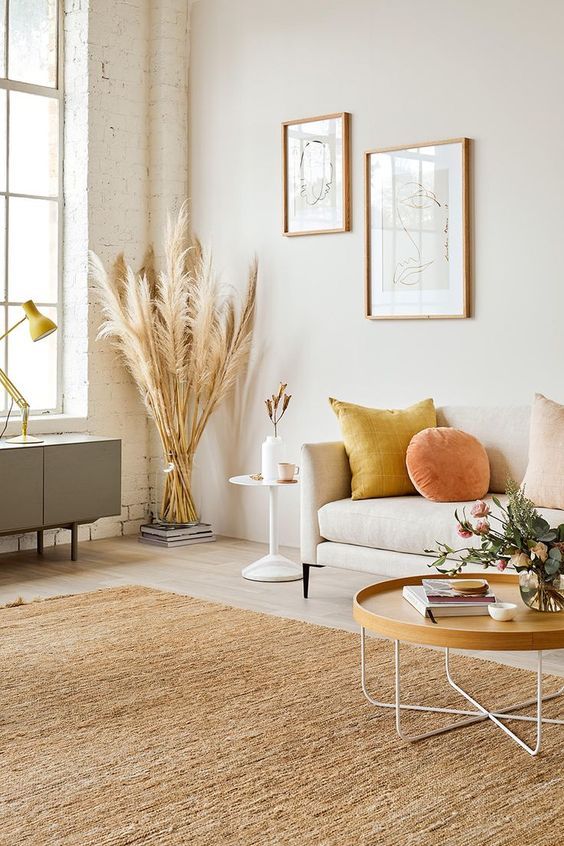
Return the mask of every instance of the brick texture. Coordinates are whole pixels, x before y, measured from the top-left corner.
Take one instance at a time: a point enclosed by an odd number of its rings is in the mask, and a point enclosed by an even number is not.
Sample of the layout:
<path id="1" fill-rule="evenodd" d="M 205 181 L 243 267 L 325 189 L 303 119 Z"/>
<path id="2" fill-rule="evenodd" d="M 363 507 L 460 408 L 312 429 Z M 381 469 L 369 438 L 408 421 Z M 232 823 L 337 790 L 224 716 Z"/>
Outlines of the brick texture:
<path id="1" fill-rule="evenodd" d="M 87 418 L 86 430 L 93 434 L 121 437 L 123 445 L 122 511 L 118 517 L 102 519 L 80 530 L 81 540 L 135 533 L 148 514 L 150 499 L 150 456 L 156 449 L 148 418 L 132 381 L 107 342 L 96 339 L 101 317 L 96 295 L 89 287 L 87 277 L 87 250 L 92 249 L 108 264 L 121 250 L 136 268 L 151 240 L 157 247 L 168 210 L 175 210 L 187 193 L 187 122 L 188 2 L 174 0 L 67 0 L 65 7 L 65 237 L 64 253 L 63 370 L 66 413 Z M 31 548 L 35 542 L 34 534 L 0 539 L 1 551 Z M 63 530 L 46 533 L 46 544 L 69 543 L 69 533 Z"/>

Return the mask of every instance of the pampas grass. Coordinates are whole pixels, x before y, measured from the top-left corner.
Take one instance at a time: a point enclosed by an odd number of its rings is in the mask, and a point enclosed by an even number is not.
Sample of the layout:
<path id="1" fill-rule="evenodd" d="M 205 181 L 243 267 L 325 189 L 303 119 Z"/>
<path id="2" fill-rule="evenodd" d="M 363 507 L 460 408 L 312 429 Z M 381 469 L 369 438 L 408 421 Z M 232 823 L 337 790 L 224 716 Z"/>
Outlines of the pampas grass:
<path id="1" fill-rule="evenodd" d="M 136 274 L 119 254 L 109 273 L 94 253 L 90 253 L 90 275 L 100 295 L 104 317 L 98 336 L 110 339 L 134 378 L 144 403 L 157 428 L 166 462 L 171 469 L 166 475 L 160 517 L 168 522 L 189 523 L 199 520 L 190 488 L 194 456 L 209 419 L 218 406 L 228 397 L 247 365 L 254 323 L 257 271 L 256 259 L 251 265 L 245 294 L 241 303 L 230 288 L 220 283 L 215 273 L 211 253 L 197 241 L 188 243 L 188 210 L 185 202 L 175 221 L 168 223 L 165 240 L 165 257 L 163 270 L 156 274 L 152 250 L 147 253 L 142 269 Z"/>

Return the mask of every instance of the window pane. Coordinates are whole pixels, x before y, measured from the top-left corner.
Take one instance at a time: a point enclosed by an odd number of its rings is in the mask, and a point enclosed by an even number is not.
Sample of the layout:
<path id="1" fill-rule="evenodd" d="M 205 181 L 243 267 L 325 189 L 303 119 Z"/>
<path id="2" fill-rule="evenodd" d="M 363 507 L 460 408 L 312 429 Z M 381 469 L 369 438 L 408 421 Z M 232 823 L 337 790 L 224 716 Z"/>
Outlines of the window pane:
<path id="1" fill-rule="evenodd" d="M 31 341 L 27 321 L 8 336 L 8 375 L 34 410 L 56 409 L 57 403 L 57 332 L 37 342 Z M 13 325 L 25 315 L 20 306 L 11 306 L 8 310 L 9 326 Z M 57 323 L 57 308 L 41 307 L 40 311 Z"/>
<path id="2" fill-rule="evenodd" d="M 32 299 L 38 302 L 58 302 L 58 210 L 56 201 L 28 199 L 24 198 L 9 198 L 8 274 L 8 299 L 13 302 L 21 302 Z"/>
<path id="3" fill-rule="evenodd" d="M 9 0 L 9 28 L 8 75 L 10 79 L 48 86 L 56 87 L 57 57 L 57 0 Z"/>
<path id="4" fill-rule="evenodd" d="M 7 97 L 7 92 L 0 88 L 0 191 L 6 191 L 6 119 Z"/>
<path id="5" fill-rule="evenodd" d="M 25 93 L 10 92 L 9 184 L 11 192 L 39 195 L 56 195 L 58 191 L 58 111 L 59 105 L 57 100 Z"/>

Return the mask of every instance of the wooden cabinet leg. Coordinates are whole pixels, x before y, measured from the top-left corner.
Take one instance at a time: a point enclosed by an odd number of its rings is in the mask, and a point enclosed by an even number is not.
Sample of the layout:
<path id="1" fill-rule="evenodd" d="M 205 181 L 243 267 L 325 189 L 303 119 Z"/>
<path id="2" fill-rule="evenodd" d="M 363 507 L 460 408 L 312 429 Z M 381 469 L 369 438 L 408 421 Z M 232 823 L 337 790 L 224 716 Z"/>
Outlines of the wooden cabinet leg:
<path id="1" fill-rule="evenodd" d="M 75 562 L 78 558 L 78 523 L 73 523 L 71 526 L 71 560 Z"/>
<path id="2" fill-rule="evenodd" d="M 43 530 L 38 530 L 37 533 L 37 554 L 42 555 L 44 551 L 44 534 Z"/>

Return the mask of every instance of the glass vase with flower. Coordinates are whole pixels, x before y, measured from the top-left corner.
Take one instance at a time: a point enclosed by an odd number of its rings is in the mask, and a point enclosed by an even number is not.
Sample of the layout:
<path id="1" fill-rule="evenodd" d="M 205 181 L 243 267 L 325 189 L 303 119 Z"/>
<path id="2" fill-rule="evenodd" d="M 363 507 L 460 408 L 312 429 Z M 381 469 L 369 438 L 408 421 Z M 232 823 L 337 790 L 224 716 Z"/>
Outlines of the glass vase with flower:
<path id="1" fill-rule="evenodd" d="M 507 484 L 507 501 L 504 506 L 497 496 L 492 496 L 493 508 L 483 500 L 477 501 L 471 508 L 469 518 L 464 508 L 461 515 L 456 509 L 454 515 L 457 522 L 457 533 L 462 539 L 479 538 L 479 546 L 467 546 L 456 549 L 445 543 L 438 543 L 438 549 L 424 551 L 437 556 L 430 566 L 445 574 L 456 575 L 468 565 L 480 565 L 486 568 L 494 566 L 499 570 L 514 569 L 519 575 L 520 596 L 529 608 L 543 612 L 559 612 L 564 610 L 564 523 L 554 528 L 539 514 L 533 502 L 526 497 L 524 489 L 510 479 Z"/>

